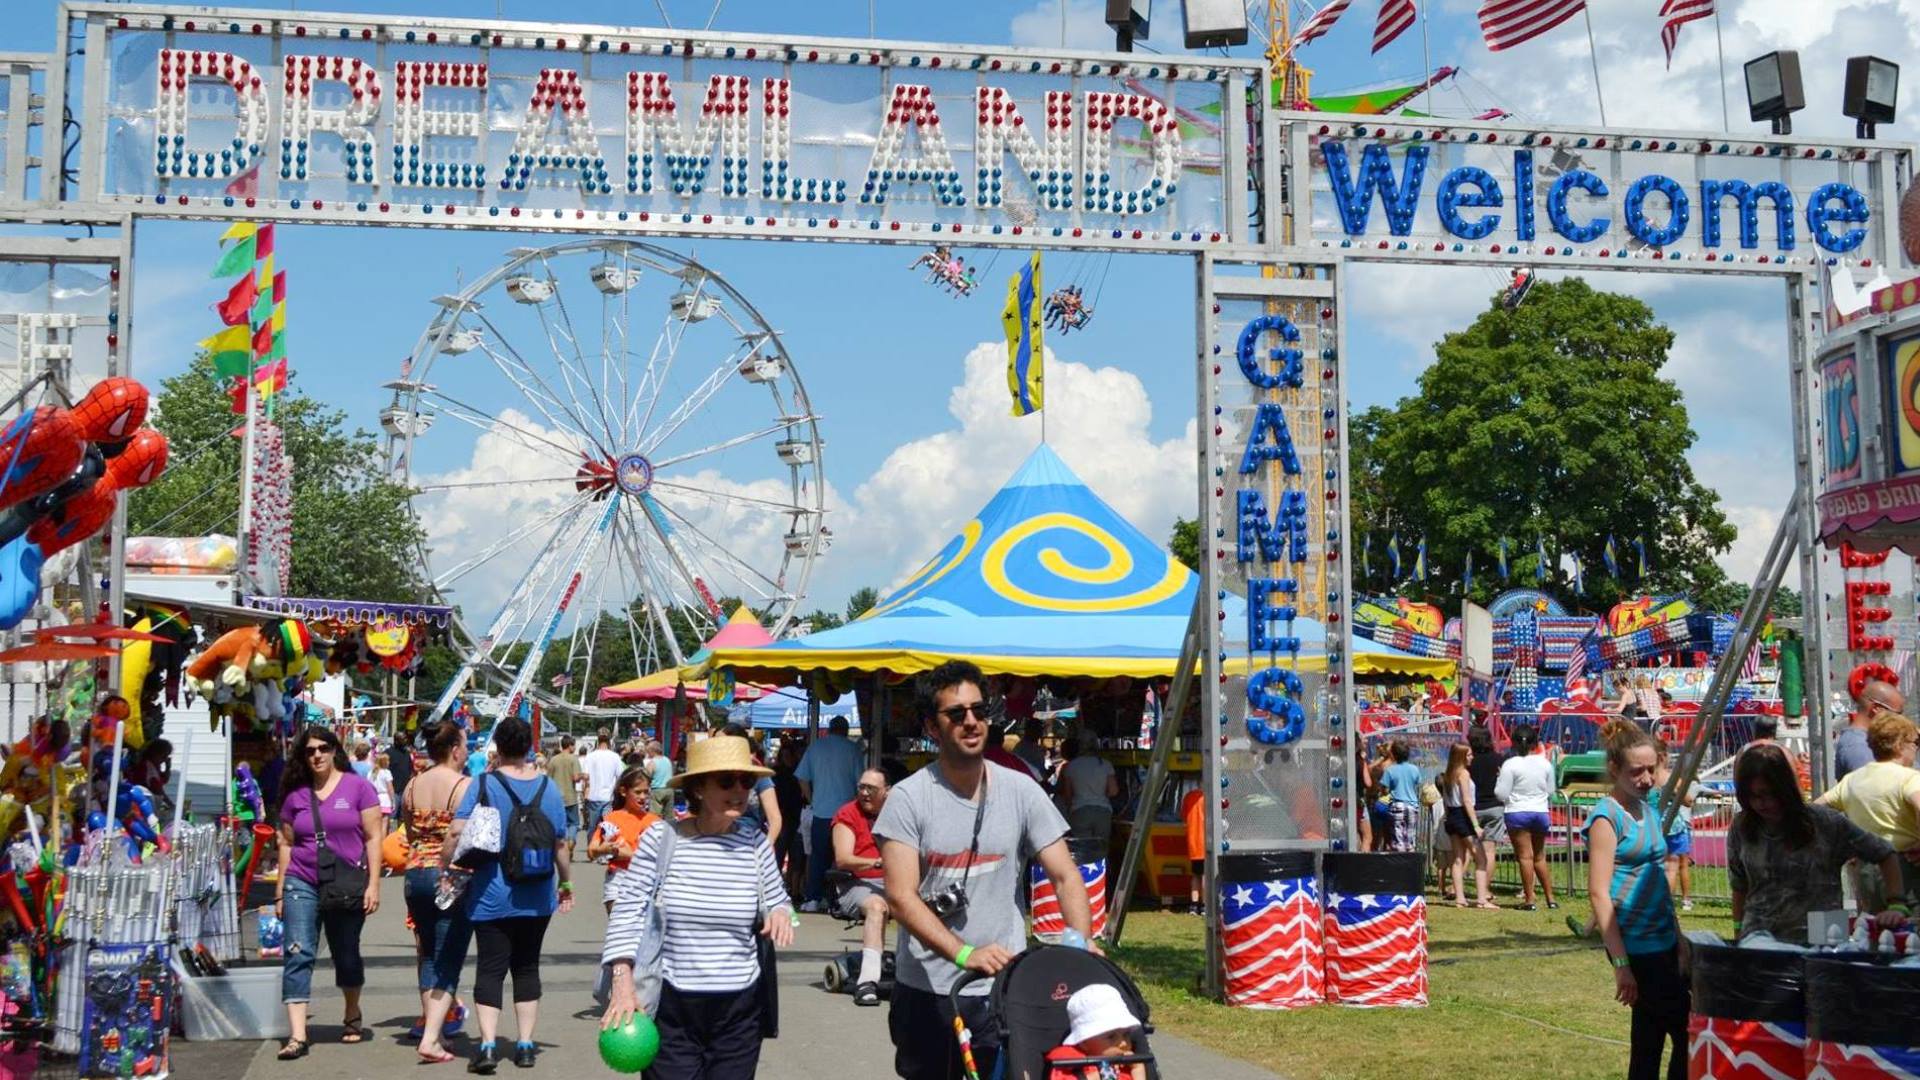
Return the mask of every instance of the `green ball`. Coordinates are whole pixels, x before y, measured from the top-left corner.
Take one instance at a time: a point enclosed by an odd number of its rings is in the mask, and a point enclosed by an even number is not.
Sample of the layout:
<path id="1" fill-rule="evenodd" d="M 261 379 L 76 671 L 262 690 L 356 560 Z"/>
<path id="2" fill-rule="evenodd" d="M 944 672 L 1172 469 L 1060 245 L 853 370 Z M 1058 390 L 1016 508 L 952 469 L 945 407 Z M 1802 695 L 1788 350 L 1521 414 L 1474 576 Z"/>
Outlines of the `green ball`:
<path id="1" fill-rule="evenodd" d="M 659 1050 L 660 1036 L 653 1019 L 643 1014 L 637 1014 L 622 1026 L 601 1030 L 599 1038 L 599 1050 L 604 1063 L 615 1072 L 630 1074 L 639 1073 L 652 1063 Z"/>

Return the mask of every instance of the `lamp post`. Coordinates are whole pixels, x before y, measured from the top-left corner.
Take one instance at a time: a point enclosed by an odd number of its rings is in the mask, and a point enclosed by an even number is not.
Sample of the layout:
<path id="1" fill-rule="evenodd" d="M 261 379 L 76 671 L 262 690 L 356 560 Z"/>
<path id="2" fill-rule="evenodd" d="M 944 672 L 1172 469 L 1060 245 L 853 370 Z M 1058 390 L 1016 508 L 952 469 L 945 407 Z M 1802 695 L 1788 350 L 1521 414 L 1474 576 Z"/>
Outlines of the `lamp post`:
<path id="1" fill-rule="evenodd" d="M 1874 56 L 1859 56 L 1848 59 L 1843 94 L 1843 114 L 1856 120 L 1856 137 L 1866 139 L 1876 138 L 1876 124 L 1894 122 L 1899 76 L 1899 65 Z"/>
<path id="2" fill-rule="evenodd" d="M 1805 107 L 1804 94 L 1797 51 L 1779 50 L 1746 62 L 1744 72 L 1751 120 L 1756 121 L 1769 121 L 1773 135 L 1791 134 L 1791 114 Z"/>
<path id="3" fill-rule="evenodd" d="M 1249 41 L 1249 34 L 1247 10 L 1243 0 L 1184 0 L 1185 28 L 1185 45 L 1190 50 L 1243 45 Z"/>
<path id="4" fill-rule="evenodd" d="M 1136 38 L 1143 40 L 1149 37 L 1149 13 L 1151 0 L 1106 0 L 1105 21 L 1116 33 L 1116 51 L 1131 52 Z"/>

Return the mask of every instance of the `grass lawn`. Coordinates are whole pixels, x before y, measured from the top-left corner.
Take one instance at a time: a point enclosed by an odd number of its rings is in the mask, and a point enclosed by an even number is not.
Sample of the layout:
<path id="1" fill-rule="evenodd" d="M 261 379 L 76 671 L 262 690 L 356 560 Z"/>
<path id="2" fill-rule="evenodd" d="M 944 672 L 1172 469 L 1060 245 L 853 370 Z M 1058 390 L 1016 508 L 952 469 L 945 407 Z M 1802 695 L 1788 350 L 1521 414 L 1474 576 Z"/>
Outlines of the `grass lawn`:
<path id="1" fill-rule="evenodd" d="M 1560 1080 L 1614 1080 L 1625 1072 L 1629 1011 L 1612 1001 L 1612 979 L 1597 946 L 1575 941 L 1563 921 L 1568 912 L 1587 916 L 1586 904 L 1572 900 L 1558 911 L 1460 910 L 1446 904 L 1429 907 L 1430 1006 L 1423 1009 L 1357 1009 L 1325 1005 L 1289 1012 L 1228 1008 L 1196 992 L 1204 964 L 1204 938 L 1200 918 L 1152 911 L 1130 914 L 1118 959 L 1136 978 L 1152 1009 L 1154 1026 L 1298 1080 L 1373 1080 L 1388 1076 L 1552 1076 Z M 1731 916 L 1724 907 L 1698 907 L 1681 917 L 1683 928 L 1731 932 Z"/>

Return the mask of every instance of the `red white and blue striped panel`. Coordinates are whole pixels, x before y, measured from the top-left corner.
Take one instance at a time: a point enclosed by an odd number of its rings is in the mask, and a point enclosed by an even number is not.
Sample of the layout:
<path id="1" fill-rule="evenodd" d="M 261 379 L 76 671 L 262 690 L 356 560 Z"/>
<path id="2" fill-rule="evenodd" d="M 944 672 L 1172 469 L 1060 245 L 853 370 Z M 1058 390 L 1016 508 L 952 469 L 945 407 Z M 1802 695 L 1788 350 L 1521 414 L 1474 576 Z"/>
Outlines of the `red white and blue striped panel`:
<path id="1" fill-rule="evenodd" d="M 1308 19 L 1296 34 L 1291 46 L 1296 49 L 1326 34 L 1350 6 L 1352 0 L 1332 0 L 1328 4 Z"/>
<path id="2" fill-rule="evenodd" d="M 1372 52 L 1377 53 L 1414 24 L 1417 14 L 1414 0 L 1382 0 L 1377 19 L 1372 48 Z"/>
<path id="3" fill-rule="evenodd" d="M 1329 893 L 1325 915 L 1326 991 L 1328 1001 L 1360 1007 L 1418 1007 L 1428 1003 L 1426 905 L 1422 895 Z"/>
<path id="4" fill-rule="evenodd" d="M 1662 22 L 1661 37 L 1669 68 L 1681 27 L 1688 22 L 1715 16 L 1714 0 L 1664 0 L 1660 13 Z"/>
<path id="5" fill-rule="evenodd" d="M 1257 1009 L 1291 1009 L 1319 1003 L 1325 997 L 1320 895 L 1317 882 L 1312 876 L 1263 882 L 1224 882 L 1221 886 L 1222 947 L 1227 1003 Z"/>
<path id="6" fill-rule="evenodd" d="M 1806 1035 L 1804 1023 L 1773 1023 L 1754 1020 L 1739 1020 L 1695 1014 L 1689 1018 L 1688 1076 L 1721 1080 L 1778 1080 L 1782 1077 L 1800 1078 L 1805 1076 Z"/>
<path id="7" fill-rule="evenodd" d="M 1807 1080 L 1920 1080 L 1920 1046 L 1859 1046 L 1808 1039 L 1805 1060 Z"/>
<path id="8" fill-rule="evenodd" d="M 1030 892 L 1030 912 L 1033 923 L 1032 932 L 1035 937 L 1050 944 L 1056 943 L 1066 927 L 1054 887 L 1039 864 L 1035 862 L 1031 867 Z M 1091 912 L 1092 937 L 1100 935 L 1106 927 L 1106 859 L 1079 865 L 1080 874 L 1087 891 Z"/>

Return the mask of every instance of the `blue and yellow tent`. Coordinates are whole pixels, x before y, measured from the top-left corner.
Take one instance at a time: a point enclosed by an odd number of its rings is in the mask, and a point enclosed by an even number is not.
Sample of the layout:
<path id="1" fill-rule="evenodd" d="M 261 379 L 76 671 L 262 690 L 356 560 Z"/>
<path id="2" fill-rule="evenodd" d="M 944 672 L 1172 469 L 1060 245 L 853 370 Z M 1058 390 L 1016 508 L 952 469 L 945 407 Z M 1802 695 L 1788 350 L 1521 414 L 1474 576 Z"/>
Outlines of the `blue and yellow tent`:
<path id="1" fill-rule="evenodd" d="M 989 674 L 1111 677 L 1172 675 L 1199 579 L 1102 501 L 1044 444 L 971 521 L 908 580 L 860 618 L 841 627 L 758 648 L 715 648 L 709 663 L 733 668 L 743 681 L 791 681 L 792 674 L 813 669 L 914 674 L 956 657 L 973 661 Z M 1361 640 L 1354 658 L 1358 673 L 1452 674 L 1453 662 L 1419 657 Z M 1324 664 L 1324 629 L 1315 621 L 1296 621 L 1306 668 Z"/>

